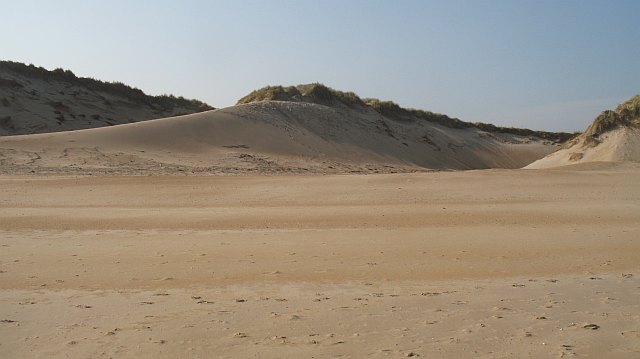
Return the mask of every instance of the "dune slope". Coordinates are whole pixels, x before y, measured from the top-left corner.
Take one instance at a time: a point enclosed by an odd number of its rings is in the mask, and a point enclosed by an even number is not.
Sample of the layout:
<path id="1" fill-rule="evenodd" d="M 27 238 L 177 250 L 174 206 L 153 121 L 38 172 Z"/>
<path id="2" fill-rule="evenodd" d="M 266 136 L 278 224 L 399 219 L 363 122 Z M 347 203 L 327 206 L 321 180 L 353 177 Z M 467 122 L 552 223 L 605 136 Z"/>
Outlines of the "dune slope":
<path id="1" fill-rule="evenodd" d="M 138 89 L 119 83 L 110 83 L 88 78 L 78 77 L 69 70 L 58 69 L 51 71 L 32 65 L 28 66 L 18 62 L 0 61 L 0 136 L 54 132 L 101 127 L 198 112 L 213 109 L 206 104 L 196 100 L 190 100 L 169 95 L 150 96 Z"/>
<path id="2" fill-rule="evenodd" d="M 619 106 L 614 110 L 605 111 L 599 115 L 584 133 L 565 144 L 563 148 L 527 166 L 528 169 L 546 168 L 597 162 L 640 162 L 640 95 L 637 95 Z"/>
<path id="3" fill-rule="evenodd" d="M 351 108 L 304 102 L 264 101 L 244 104 L 208 112 L 97 129 L 25 136 L 0 137 L 0 167 L 4 173 L 61 171 L 65 172 L 98 171 L 125 173 L 154 173 L 179 170 L 186 173 L 285 172 L 392 172 L 426 169 L 452 169 L 519 168 L 557 149 L 554 142 L 536 137 L 484 131 L 474 127 L 453 128 L 427 121 L 403 121 L 386 117 L 369 107 Z"/>

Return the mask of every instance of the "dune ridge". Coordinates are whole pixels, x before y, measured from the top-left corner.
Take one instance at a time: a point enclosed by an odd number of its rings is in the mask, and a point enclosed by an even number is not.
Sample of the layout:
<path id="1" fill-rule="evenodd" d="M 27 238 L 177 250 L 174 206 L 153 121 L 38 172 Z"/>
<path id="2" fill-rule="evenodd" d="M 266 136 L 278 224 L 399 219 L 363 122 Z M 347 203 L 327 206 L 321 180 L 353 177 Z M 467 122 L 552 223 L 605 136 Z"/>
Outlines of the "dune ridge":
<path id="1" fill-rule="evenodd" d="M 402 107 L 392 101 L 369 98 L 361 98 L 355 93 L 336 90 L 319 83 L 313 83 L 287 87 L 279 86 L 267 86 L 252 92 L 239 100 L 236 104 L 243 104 L 262 101 L 283 101 L 315 103 L 333 107 L 357 109 L 364 111 L 372 109 L 389 119 L 397 121 L 427 121 L 451 128 L 461 129 L 468 128 L 476 128 L 486 132 L 512 134 L 524 136 L 532 136 L 557 142 L 563 142 L 575 136 L 575 134 L 563 132 L 536 131 L 528 129 L 496 126 L 491 124 L 476 122 L 467 122 L 442 114 L 429 111 Z"/>
<path id="2" fill-rule="evenodd" d="M 79 77 L 69 70 L 57 69 L 50 71 L 43 68 L 10 61 L 0 61 L 0 136 L 55 132 L 110 126 L 152 119 L 206 111 L 214 108 L 205 103 L 171 95 L 151 96 L 136 88 L 131 87 L 119 82 L 106 82 L 90 78 Z"/>
<path id="3" fill-rule="evenodd" d="M 285 87 L 271 86 L 256 90 L 239 100 L 236 106 L 215 110 L 203 102 L 167 95 L 150 97 L 140 90 L 123 84 L 78 77 L 69 70 L 48 70 L 15 62 L 1 61 L 0 70 L 0 173 L 117 174 L 174 174 L 303 173 L 387 173 L 429 170 L 460 170 L 494 168 L 520 168 L 556 150 L 571 134 L 502 127 L 481 123 L 472 123 L 429 111 L 403 108 L 390 101 L 362 98 L 352 92 L 342 92 L 317 83 Z"/>
<path id="4" fill-rule="evenodd" d="M 104 171 L 116 173 L 152 173 L 181 171 L 185 173 L 301 173 L 400 172 L 430 169 L 449 170 L 493 168 L 519 168 L 557 149 L 555 142 L 530 136 L 486 132 L 475 128 L 451 128 L 425 121 L 405 122 L 392 120 L 371 109 L 358 110 L 346 108 L 337 108 L 308 102 L 263 101 L 195 114 L 110 127 L 69 132 L 0 138 L 0 164 L 4 173 L 15 173 L 69 171 Z"/>

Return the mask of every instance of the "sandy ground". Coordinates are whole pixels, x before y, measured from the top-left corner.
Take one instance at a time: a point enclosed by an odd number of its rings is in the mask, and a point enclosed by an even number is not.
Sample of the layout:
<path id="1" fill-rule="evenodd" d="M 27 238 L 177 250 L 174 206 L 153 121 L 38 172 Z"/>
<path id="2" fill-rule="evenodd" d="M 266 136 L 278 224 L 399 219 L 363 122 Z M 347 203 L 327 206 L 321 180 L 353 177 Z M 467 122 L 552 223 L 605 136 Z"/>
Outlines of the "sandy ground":
<path id="1" fill-rule="evenodd" d="M 557 358 L 561 357 L 640 358 L 640 169 L 637 165 L 587 166 L 554 170 L 499 170 L 376 175 L 301 176 L 118 177 L 0 176 L 0 353 L 2 358 L 309 358 L 366 357 Z"/>

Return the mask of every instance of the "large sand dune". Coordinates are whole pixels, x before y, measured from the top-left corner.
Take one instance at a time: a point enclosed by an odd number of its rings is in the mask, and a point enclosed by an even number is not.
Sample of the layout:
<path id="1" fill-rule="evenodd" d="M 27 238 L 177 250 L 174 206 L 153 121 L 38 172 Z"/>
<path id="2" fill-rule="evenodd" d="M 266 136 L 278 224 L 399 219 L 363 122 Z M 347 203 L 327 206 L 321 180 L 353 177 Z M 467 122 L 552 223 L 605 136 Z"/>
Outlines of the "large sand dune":
<path id="1" fill-rule="evenodd" d="M 196 114 L 104 128 L 60 133 L 0 138 L 0 167 L 4 173 L 47 172 L 159 173 L 181 171 L 185 173 L 286 172 L 390 172 L 433 169 L 519 168 L 557 149 L 554 143 L 536 137 L 487 132 L 474 128 L 455 129 L 424 121 L 393 121 L 370 109 L 361 110 L 331 107 L 312 103 L 298 102 L 264 101 Z"/>

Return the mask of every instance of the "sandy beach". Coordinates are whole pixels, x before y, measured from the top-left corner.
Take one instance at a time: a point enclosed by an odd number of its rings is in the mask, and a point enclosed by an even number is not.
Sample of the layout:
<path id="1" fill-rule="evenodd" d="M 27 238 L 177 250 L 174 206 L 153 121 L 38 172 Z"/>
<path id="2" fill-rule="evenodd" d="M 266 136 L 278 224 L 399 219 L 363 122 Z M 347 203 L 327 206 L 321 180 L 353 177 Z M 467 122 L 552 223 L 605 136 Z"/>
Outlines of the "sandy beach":
<path id="1" fill-rule="evenodd" d="M 6 358 L 142 358 L 175 357 L 210 358 L 460 357 L 471 358 L 546 357 L 636 358 L 640 353 L 640 240 L 640 168 L 633 164 L 595 165 L 548 170 L 498 170 L 366 175 L 259 176 L 4 176 L 0 177 L 0 350 Z"/>
<path id="2" fill-rule="evenodd" d="M 7 1 L 2 4 L 0 74 L 0 359 L 333 359 L 340 358 L 545 359 L 550 358 L 640 359 L 640 50 L 640 1 L 194 1 L 139 1 Z"/>

